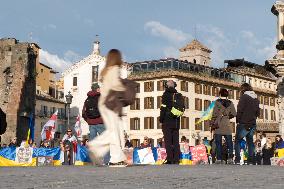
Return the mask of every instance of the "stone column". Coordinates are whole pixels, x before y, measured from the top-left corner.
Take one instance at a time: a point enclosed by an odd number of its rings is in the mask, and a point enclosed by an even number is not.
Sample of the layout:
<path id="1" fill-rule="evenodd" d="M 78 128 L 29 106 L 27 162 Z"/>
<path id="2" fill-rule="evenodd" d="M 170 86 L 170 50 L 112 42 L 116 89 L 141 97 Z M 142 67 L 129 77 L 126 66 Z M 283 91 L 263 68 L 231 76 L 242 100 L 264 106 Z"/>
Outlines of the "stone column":
<path id="1" fill-rule="evenodd" d="M 278 50 L 277 54 L 271 59 L 266 61 L 266 64 L 274 70 L 274 73 L 277 78 L 277 90 L 278 100 L 277 102 L 279 110 L 279 115 L 278 113 L 279 121 L 279 132 L 282 136 L 283 138 L 284 134 L 284 2 L 280 1 L 278 1 L 272 6 L 271 11 L 272 13 L 277 16 L 277 34 L 278 44 L 276 45 L 276 49 Z"/>
<path id="2" fill-rule="evenodd" d="M 277 18 L 277 39 L 279 42 L 282 38 L 283 40 L 284 34 L 284 2 L 280 1 L 277 1 L 273 6 L 271 10 L 273 14 L 277 16 L 278 20 Z"/>

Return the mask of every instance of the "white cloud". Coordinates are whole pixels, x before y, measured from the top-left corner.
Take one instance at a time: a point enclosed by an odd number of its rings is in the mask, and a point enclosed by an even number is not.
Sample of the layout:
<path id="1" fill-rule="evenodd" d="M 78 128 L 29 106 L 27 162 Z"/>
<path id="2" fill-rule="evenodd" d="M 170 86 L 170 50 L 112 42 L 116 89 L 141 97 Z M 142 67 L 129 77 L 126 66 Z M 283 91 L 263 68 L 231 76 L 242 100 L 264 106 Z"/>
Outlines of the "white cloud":
<path id="1" fill-rule="evenodd" d="M 64 55 L 64 60 L 70 62 L 74 62 L 72 63 L 77 62 L 82 59 L 83 59 L 83 56 L 82 56 L 71 50 L 69 50 L 65 52 Z"/>
<path id="2" fill-rule="evenodd" d="M 159 22 L 155 21 L 150 21 L 146 23 L 145 22 L 144 28 L 146 31 L 150 31 L 150 33 L 154 36 L 160 37 L 168 40 L 169 42 L 174 43 L 182 43 L 190 39 L 192 39 L 192 37 L 191 35 L 180 30 L 170 28 L 164 25 Z"/>
<path id="3" fill-rule="evenodd" d="M 44 50 L 41 49 L 40 52 L 39 56 L 40 62 L 47 65 L 48 66 L 61 73 L 62 72 L 68 68 L 68 67 L 72 65 L 72 62 L 70 61 L 68 61 L 58 57 L 58 55 L 49 53 L 48 51 Z"/>

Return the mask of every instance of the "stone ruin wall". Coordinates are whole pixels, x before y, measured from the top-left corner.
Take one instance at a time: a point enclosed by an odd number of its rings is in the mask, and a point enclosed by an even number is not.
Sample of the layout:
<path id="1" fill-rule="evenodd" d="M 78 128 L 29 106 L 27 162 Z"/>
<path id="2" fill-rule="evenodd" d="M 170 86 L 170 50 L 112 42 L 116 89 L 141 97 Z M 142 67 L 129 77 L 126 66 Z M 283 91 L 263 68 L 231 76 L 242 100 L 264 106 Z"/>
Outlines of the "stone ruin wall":
<path id="1" fill-rule="evenodd" d="M 35 80 L 36 76 L 35 73 L 36 60 L 37 52 L 35 47 L 32 47 L 32 44 L 26 43 L 20 43 L 14 39 L 0 39 L 0 107 L 6 114 L 7 128 L 6 133 L 2 135 L 2 143 L 8 144 L 11 138 L 17 136 L 18 140 L 17 142 L 20 143 L 20 141 L 26 138 L 28 127 L 28 116 L 35 111 L 35 99 L 36 87 Z"/>

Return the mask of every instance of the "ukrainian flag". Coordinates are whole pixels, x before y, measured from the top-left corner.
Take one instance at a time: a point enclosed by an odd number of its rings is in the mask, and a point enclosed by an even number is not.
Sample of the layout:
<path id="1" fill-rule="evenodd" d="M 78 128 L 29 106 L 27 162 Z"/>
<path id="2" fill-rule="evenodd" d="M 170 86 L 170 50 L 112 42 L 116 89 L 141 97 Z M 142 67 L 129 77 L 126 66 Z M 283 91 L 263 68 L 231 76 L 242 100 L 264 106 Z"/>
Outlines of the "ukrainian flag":
<path id="1" fill-rule="evenodd" d="M 77 152 L 75 161 L 75 165 L 90 165 L 91 163 L 91 162 L 88 152 L 87 148 L 85 146 L 81 146 L 79 143 L 77 146 Z"/>
<path id="2" fill-rule="evenodd" d="M 0 151 L 0 166 L 36 166 L 37 158 L 37 157 L 48 156 L 52 156 L 53 158 L 54 165 L 61 165 L 60 158 L 60 149 L 59 147 L 55 148 L 35 148 L 33 149 L 32 160 L 30 163 L 20 163 L 16 162 L 16 147 L 5 147 L 7 148 L 2 148 Z"/>
<path id="3" fill-rule="evenodd" d="M 200 124 L 202 121 L 211 120 L 213 112 L 213 111 L 216 101 L 213 101 L 209 106 L 206 111 L 203 112 L 201 117 L 197 123 L 196 121 L 196 124 Z"/>

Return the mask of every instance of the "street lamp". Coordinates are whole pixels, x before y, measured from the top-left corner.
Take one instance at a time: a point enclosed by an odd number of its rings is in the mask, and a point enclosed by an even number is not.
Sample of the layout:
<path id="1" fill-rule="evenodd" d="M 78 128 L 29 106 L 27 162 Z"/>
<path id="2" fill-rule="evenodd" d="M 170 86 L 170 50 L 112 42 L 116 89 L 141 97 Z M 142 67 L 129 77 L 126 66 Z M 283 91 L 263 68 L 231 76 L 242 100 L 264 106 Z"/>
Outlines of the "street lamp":
<path id="1" fill-rule="evenodd" d="M 72 103 L 72 99 L 73 97 L 70 91 L 69 91 L 67 95 L 65 95 L 67 106 L 68 110 L 67 117 L 68 115 L 67 120 L 68 121 L 67 124 L 69 129 L 70 125 L 70 104 Z"/>

